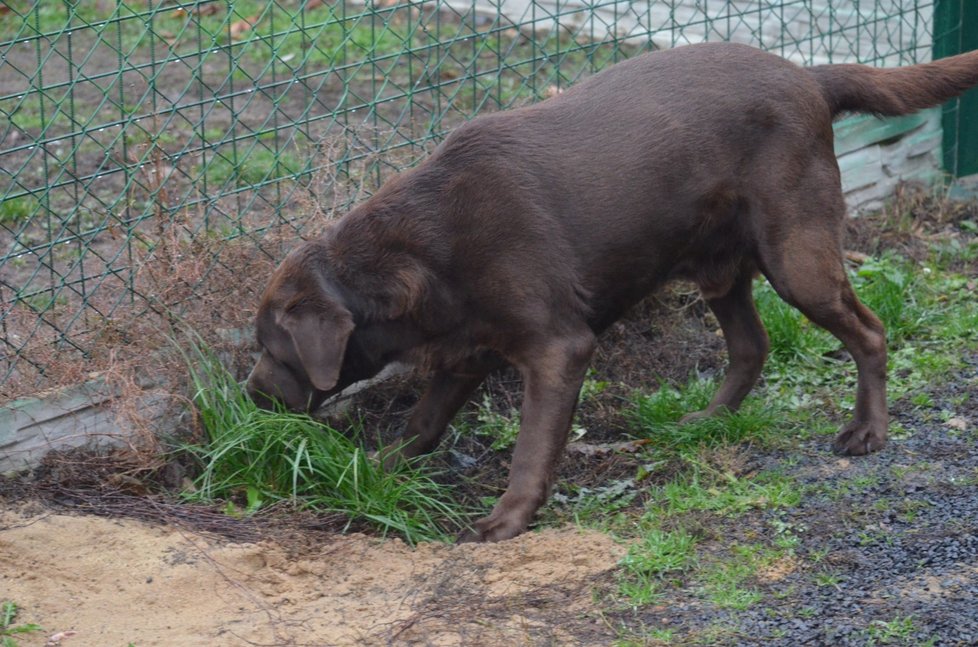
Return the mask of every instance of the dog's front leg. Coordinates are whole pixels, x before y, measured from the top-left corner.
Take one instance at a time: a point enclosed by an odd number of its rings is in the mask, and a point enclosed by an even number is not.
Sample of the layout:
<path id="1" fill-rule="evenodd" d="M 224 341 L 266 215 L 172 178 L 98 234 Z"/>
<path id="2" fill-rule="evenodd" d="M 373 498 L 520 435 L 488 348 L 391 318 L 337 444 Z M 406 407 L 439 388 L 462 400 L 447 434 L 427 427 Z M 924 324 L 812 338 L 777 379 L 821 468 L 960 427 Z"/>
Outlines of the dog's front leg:
<path id="1" fill-rule="evenodd" d="M 555 467 L 564 449 L 581 386 L 596 340 L 589 330 L 585 333 L 529 343 L 525 359 L 514 362 L 521 372 L 524 380 L 524 396 L 521 413 L 521 425 L 514 450 L 508 487 L 489 516 L 476 522 L 471 530 L 461 536 L 459 541 L 497 541 L 511 538 L 523 532 L 549 495 Z"/>
<path id="2" fill-rule="evenodd" d="M 435 372 L 423 396 L 413 410 L 401 440 L 383 451 L 385 468 L 392 469 L 399 460 L 408 459 L 430 452 L 436 447 L 447 427 L 458 411 L 468 400 L 472 393 L 483 381 L 489 372 L 505 364 L 500 357 L 492 353 L 487 353 L 462 362 L 448 370 L 440 370 Z"/>

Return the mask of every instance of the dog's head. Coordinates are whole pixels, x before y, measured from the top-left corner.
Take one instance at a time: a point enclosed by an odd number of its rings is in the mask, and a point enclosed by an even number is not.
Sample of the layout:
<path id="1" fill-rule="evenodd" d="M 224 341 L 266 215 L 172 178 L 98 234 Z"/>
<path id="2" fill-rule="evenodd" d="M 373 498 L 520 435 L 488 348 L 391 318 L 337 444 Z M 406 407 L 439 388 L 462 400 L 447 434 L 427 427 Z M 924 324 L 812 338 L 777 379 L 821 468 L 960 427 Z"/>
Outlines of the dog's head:
<path id="1" fill-rule="evenodd" d="M 264 408 L 271 408 L 275 399 L 294 411 L 309 411 L 314 409 L 330 395 L 340 391 L 354 381 L 349 371 L 344 371 L 344 359 L 349 341 L 354 329 L 354 317 L 344 301 L 342 289 L 335 282 L 330 280 L 315 249 L 309 243 L 290 254 L 274 273 L 262 297 L 256 320 L 256 336 L 261 349 L 260 358 L 249 377 L 246 389 L 254 401 Z"/>

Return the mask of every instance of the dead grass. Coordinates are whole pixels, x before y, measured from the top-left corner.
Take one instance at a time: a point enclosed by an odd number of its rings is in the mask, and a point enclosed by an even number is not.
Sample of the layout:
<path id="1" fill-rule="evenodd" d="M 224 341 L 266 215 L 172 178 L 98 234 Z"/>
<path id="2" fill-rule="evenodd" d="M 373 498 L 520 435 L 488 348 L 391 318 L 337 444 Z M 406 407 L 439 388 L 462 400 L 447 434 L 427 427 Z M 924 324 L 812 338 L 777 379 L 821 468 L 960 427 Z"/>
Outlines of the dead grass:
<path id="1" fill-rule="evenodd" d="M 978 217 L 978 202 L 949 201 L 939 189 L 915 183 L 905 183 L 897 186 L 895 193 L 881 211 L 857 216 L 846 222 L 846 248 L 872 256 L 881 254 L 884 250 L 891 250 L 918 261 L 925 260 L 930 250 L 932 241 L 952 239 L 958 236 L 955 227 L 960 222 Z"/>
<path id="2" fill-rule="evenodd" d="M 262 289 L 278 262 L 298 241 L 316 236 L 331 219 L 375 190 L 380 182 L 382 161 L 388 172 L 413 164 L 423 151 L 406 147 L 399 155 L 379 157 L 371 143 L 384 139 L 384 133 L 352 130 L 319 143 L 317 170 L 296 193 L 293 211 L 278 216 L 258 210 L 240 217 L 251 226 L 250 232 L 233 238 L 202 229 L 203 213 L 169 208 L 166 184 L 168 154 L 157 146 L 145 155 L 150 161 L 133 190 L 142 192 L 133 198 L 156 200 L 152 221 L 132 234 L 139 242 L 131 245 L 131 277 L 111 276 L 81 298 L 52 303 L 41 311 L 24 302 L 6 304 L 5 333 L 19 351 L 6 362 L 17 361 L 15 370 L 0 386 L 0 400 L 12 400 L 79 384 L 99 376 L 115 395 L 114 406 L 123 428 L 133 430 L 150 455 L 158 451 L 159 410 L 146 411 L 146 397 L 169 398 L 173 401 L 172 418 L 185 408 L 186 368 L 172 341 L 188 328 L 196 332 L 239 380 L 246 375 L 252 364 L 251 326 Z M 79 330 L 84 322 L 85 331 L 71 337 L 79 346 L 66 343 L 61 330 Z M 89 273 L 98 274 L 98 257 L 90 254 Z M 103 236 L 115 237 L 121 234 L 108 230 Z"/>

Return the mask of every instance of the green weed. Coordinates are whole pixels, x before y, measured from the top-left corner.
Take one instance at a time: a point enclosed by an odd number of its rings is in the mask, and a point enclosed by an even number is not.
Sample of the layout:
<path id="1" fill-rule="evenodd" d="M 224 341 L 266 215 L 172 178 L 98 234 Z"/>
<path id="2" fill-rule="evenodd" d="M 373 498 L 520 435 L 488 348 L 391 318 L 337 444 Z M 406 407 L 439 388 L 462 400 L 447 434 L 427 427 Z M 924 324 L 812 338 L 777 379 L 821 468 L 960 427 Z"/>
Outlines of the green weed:
<path id="1" fill-rule="evenodd" d="M 476 417 L 479 424 L 475 427 L 475 432 L 480 435 L 487 436 L 492 439 L 490 447 L 495 451 L 506 449 L 514 445 L 520 429 L 520 414 L 516 409 L 510 409 L 508 416 L 496 411 L 488 394 L 484 394 L 483 399 L 478 408 Z"/>
<path id="2" fill-rule="evenodd" d="M 13 637 L 19 635 L 27 634 L 44 630 L 38 624 L 14 624 L 19 611 L 17 604 L 12 601 L 4 601 L 0 606 L 0 647 L 17 647 L 17 644 Z"/>
<path id="3" fill-rule="evenodd" d="M 568 486 L 570 493 L 555 492 L 552 497 L 554 503 L 569 508 L 573 513 L 575 519 L 579 524 L 588 525 L 594 525 L 589 521 L 596 518 L 606 522 L 609 516 L 631 504 L 639 491 L 639 487 L 633 478 L 615 480 L 592 488 Z"/>
<path id="4" fill-rule="evenodd" d="M 891 621 L 873 621 L 866 630 L 869 645 L 886 644 L 907 644 L 917 630 L 912 616 L 901 617 L 897 616 Z"/>
<path id="5" fill-rule="evenodd" d="M 589 369 L 587 376 L 582 385 L 579 396 L 579 403 L 584 403 L 595 398 L 607 390 L 610 385 L 608 381 L 594 379 L 593 369 Z"/>

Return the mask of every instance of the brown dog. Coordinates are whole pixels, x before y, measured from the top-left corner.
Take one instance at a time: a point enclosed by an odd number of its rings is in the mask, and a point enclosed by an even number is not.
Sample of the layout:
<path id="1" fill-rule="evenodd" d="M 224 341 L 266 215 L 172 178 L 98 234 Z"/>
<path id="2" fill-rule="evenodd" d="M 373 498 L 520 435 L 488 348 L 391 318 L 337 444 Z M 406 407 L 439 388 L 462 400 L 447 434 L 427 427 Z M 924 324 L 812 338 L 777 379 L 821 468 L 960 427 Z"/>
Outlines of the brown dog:
<path id="1" fill-rule="evenodd" d="M 779 57 L 739 44 L 701 44 L 643 55 L 618 64 L 537 105 L 479 117 L 457 129 L 423 164 L 390 180 L 374 196 L 331 225 L 323 236 L 292 251 L 269 281 L 255 322 L 262 355 L 249 379 L 248 390 L 260 404 L 276 398 L 292 409 L 314 409 L 328 396 L 400 359 L 432 369 L 434 378 L 406 426 L 404 457 L 431 451 L 453 417 L 490 370 L 509 362 L 523 374 L 524 398 L 508 488 L 493 510 L 463 539 L 502 540 L 522 533 L 547 497 L 556 463 L 562 452 L 596 335 L 657 286 L 675 277 L 695 281 L 719 321 L 729 348 L 729 372 L 702 416 L 737 407 L 760 375 L 769 343 L 751 299 L 752 276 L 763 272 L 780 296 L 839 338 L 859 368 L 855 415 L 835 439 L 836 451 L 860 455 L 882 448 L 887 438 L 885 333 L 879 319 L 857 300 L 844 272 L 841 241 L 845 210 L 833 144 L 832 117 L 846 110 L 896 116 L 941 103 L 978 83 L 978 51 L 924 65 L 884 70 L 849 64 L 801 68 Z"/>

